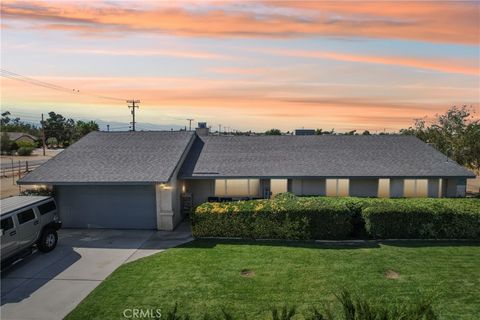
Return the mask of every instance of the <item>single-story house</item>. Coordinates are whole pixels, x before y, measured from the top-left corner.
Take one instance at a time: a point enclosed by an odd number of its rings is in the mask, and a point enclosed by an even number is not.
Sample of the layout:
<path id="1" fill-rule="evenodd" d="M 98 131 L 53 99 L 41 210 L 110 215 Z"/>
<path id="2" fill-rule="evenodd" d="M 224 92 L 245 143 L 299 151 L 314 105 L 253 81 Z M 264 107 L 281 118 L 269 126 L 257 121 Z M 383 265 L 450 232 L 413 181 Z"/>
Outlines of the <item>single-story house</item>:
<path id="1" fill-rule="evenodd" d="M 27 133 L 19 132 L 6 132 L 7 136 L 8 136 L 9 140 L 16 142 L 26 142 L 37 143 L 35 142 L 39 139 L 38 138 L 34 136 Z"/>
<path id="2" fill-rule="evenodd" d="M 92 132 L 20 180 L 19 184 L 49 185 L 53 187 L 64 227 L 85 228 L 111 228 L 171 230 L 180 222 L 188 208 L 206 201 L 225 201 L 238 199 L 267 198 L 279 193 L 289 191 L 299 195 L 382 197 L 464 197 L 466 192 L 466 178 L 475 178 L 474 174 L 415 137 L 394 135 L 368 136 L 347 136 L 333 135 L 311 136 L 212 136 L 203 128 L 195 132 Z"/>

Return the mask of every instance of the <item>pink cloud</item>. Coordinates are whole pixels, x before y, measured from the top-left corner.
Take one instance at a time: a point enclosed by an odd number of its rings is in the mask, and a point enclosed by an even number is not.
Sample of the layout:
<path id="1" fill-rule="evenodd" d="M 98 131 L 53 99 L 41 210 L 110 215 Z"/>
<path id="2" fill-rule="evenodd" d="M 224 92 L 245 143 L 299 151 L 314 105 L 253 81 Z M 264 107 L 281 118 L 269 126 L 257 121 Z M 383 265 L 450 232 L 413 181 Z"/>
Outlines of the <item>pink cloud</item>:
<path id="1" fill-rule="evenodd" d="M 84 34 L 135 32 L 148 32 L 197 37 L 242 37 L 246 38 L 263 37 L 283 38 L 313 36 L 383 38 L 471 44 L 479 44 L 478 32 L 480 20 L 480 11 L 476 2 L 438 2 L 432 1 L 416 2 L 380 1 L 358 3 L 353 1 L 273 1 L 249 2 L 249 7 L 232 5 L 232 2 L 223 3 L 213 2 L 203 6 L 198 2 L 185 7 L 183 2 L 171 4 L 146 2 L 144 7 L 137 2 L 111 6 L 94 2 L 85 2 L 81 4 L 75 2 L 11 1 L 2 1 L 2 15 L 5 20 L 27 21 L 36 24 L 38 28 L 72 31 Z M 255 4 L 266 6 L 269 13 L 260 13 L 255 10 Z M 203 10 L 194 10 L 195 6 L 199 7 Z"/>

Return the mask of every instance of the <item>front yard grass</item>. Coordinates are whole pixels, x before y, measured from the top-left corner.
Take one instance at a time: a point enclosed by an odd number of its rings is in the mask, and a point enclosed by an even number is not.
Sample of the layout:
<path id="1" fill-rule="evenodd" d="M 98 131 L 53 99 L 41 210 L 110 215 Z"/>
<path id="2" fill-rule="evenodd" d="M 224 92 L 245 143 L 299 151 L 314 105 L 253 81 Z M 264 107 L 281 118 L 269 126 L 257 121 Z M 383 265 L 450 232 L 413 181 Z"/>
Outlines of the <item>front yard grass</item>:
<path id="1" fill-rule="evenodd" d="M 199 317 L 207 312 L 211 315 L 218 315 L 223 308 L 246 319 L 269 319 L 269 312 L 273 306 L 295 305 L 299 311 L 309 310 L 313 306 L 322 309 L 326 303 L 335 301 L 334 294 L 346 288 L 352 293 L 381 303 L 412 302 L 422 296 L 434 295 L 434 309 L 441 319 L 476 319 L 480 313 L 480 242 L 422 242 L 375 243 L 348 246 L 317 244 L 309 242 L 290 242 L 197 240 L 190 243 L 120 267 L 98 287 L 69 315 L 66 319 L 123 319 L 123 309 L 132 308 L 171 310 L 177 301 L 180 313 L 188 312 L 192 317 Z"/>

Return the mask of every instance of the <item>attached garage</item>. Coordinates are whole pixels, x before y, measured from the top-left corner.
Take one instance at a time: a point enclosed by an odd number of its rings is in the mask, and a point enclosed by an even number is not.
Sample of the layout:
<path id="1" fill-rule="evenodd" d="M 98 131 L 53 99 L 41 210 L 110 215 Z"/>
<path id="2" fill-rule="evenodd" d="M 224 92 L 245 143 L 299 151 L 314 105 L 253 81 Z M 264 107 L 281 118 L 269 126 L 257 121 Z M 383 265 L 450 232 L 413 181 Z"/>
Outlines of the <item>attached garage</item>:
<path id="1" fill-rule="evenodd" d="M 194 132 L 154 131 L 145 131 L 141 132 L 92 132 L 81 139 L 18 181 L 19 184 L 52 186 L 64 228 L 142 229 L 173 230 L 184 216 L 180 204 L 182 188 L 177 180 L 179 170 L 196 137 Z"/>
<path id="2" fill-rule="evenodd" d="M 154 185 L 83 185 L 65 186 L 55 186 L 56 199 L 64 228 L 103 228 L 126 229 L 157 229 L 156 210 L 155 189 Z"/>

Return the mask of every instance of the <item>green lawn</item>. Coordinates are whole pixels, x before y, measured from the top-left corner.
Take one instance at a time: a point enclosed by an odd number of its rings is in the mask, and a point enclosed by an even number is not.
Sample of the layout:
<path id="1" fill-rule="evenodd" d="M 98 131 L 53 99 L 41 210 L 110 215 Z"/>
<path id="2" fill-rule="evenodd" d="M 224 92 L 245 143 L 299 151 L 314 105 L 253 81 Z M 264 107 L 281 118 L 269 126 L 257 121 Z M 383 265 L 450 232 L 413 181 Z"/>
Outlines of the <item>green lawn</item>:
<path id="1" fill-rule="evenodd" d="M 346 288 L 357 294 L 381 302 L 412 301 L 425 294 L 435 293 L 434 310 L 444 319 L 474 319 L 480 316 L 480 243 L 452 242 L 402 242 L 340 247 L 296 242 L 270 242 L 197 240 L 186 245 L 122 266 L 96 289 L 69 315 L 67 319 L 121 319 L 124 308 L 161 308 L 168 311 L 177 301 L 180 311 L 196 316 L 206 313 L 217 314 L 223 308 L 251 319 L 267 319 L 272 306 L 295 305 L 301 310 L 314 306 L 322 308 L 326 301 L 334 301 L 334 294 Z M 398 279 L 388 279 L 384 274 L 389 270 L 398 273 Z M 255 275 L 247 277 L 241 275 L 242 268 L 252 270 Z"/>

